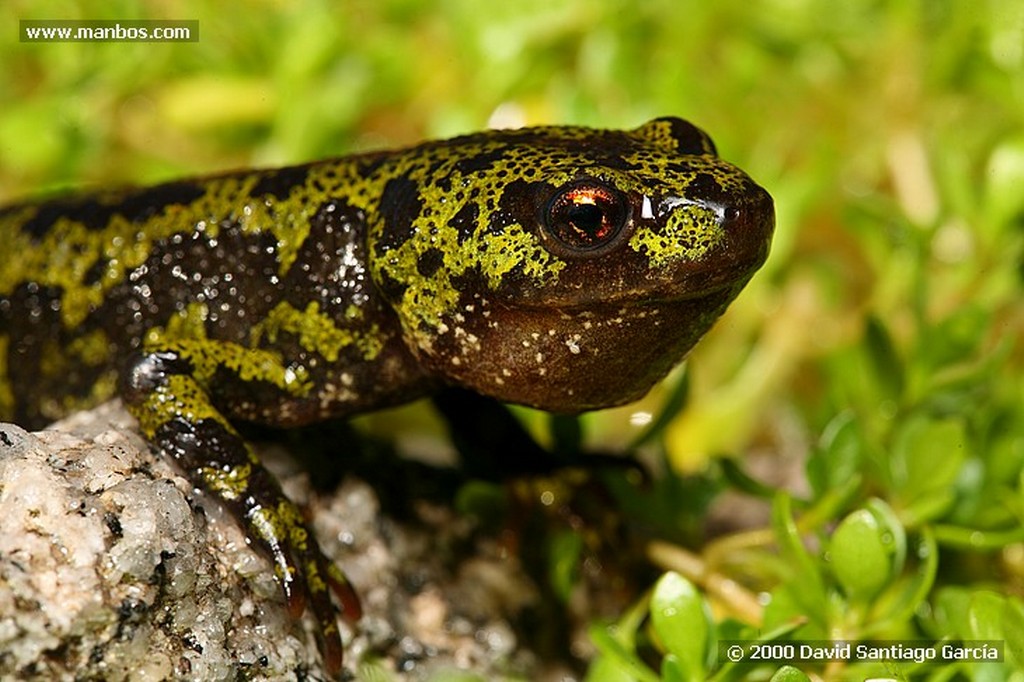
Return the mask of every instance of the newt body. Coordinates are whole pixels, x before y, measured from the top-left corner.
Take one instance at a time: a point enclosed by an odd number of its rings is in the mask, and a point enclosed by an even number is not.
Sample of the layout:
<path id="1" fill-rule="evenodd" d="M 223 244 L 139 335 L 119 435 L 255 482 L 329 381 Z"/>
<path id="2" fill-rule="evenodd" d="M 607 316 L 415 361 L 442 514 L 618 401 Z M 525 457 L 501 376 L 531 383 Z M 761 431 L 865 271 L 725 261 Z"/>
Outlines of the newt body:
<path id="1" fill-rule="evenodd" d="M 358 600 L 341 572 L 324 558 L 298 512 L 232 425 L 240 420 L 287 427 L 351 415 L 412 400 L 445 386 L 460 386 L 499 400 L 568 413 L 613 406 L 639 398 L 682 359 L 766 259 L 775 221 L 771 197 L 743 172 L 719 158 L 709 137 L 686 121 L 666 117 L 627 132 L 558 127 L 486 132 L 394 151 L 358 155 L 274 170 L 243 171 L 137 189 L 97 193 L 0 208 L 0 233 L 11 255 L 0 262 L 0 416 L 34 428 L 89 405 L 120 395 L 151 445 L 177 459 L 194 484 L 223 501 L 246 526 L 256 545 L 271 556 L 293 613 L 309 604 L 318 621 L 329 669 L 340 667 L 341 649 L 329 587 L 350 617 L 358 617 Z"/>

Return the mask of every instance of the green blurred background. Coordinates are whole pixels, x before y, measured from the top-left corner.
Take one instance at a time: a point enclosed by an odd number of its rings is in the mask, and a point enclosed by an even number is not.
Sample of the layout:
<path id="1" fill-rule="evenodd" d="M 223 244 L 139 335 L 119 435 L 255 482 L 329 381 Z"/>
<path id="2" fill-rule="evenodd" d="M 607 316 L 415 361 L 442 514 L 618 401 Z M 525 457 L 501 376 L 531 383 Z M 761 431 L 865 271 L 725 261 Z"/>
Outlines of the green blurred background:
<path id="1" fill-rule="evenodd" d="M 0 7 L 0 201 L 61 188 L 148 182 L 242 166 L 284 164 L 500 126 L 565 123 L 630 128 L 658 115 L 682 115 L 709 131 L 723 156 L 748 171 L 777 199 L 778 227 L 770 261 L 687 362 L 686 403 L 646 444 L 674 470 L 708 486 L 774 504 L 774 520 L 723 539 L 706 531 L 715 500 L 680 500 L 667 518 L 691 513 L 686 532 L 664 531 L 710 566 L 773 598 L 763 615 L 766 628 L 798 613 L 811 617 L 814 635 L 1010 636 L 1010 632 L 969 630 L 971 609 L 995 608 L 997 622 L 1024 624 L 1019 597 L 1024 587 L 1024 435 L 1021 331 L 1024 327 L 1024 4 L 1017 0 L 896 2 L 612 0 L 256 2 L 70 2 L 59 5 L 7 0 Z M 19 19 L 198 19 L 199 41 L 191 43 L 20 43 Z M 860 586 L 834 564 L 833 529 L 856 527 L 859 512 L 871 514 L 883 540 L 879 578 Z M 640 405 L 586 417 L 589 442 L 615 448 L 633 442 L 682 380 L 678 373 Z M 816 538 L 821 550 L 787 556 L 786 528 Z M 793 605 L 791 599 L 808 580 L 820 587 L 821 605 Z M 931 578 L 923 547 L 938 548 L 939 563 Z M 782 500 L 791 500 L 796 526 L 787 525 Z M 1001 680 L 1022 660 L 1009 655 Z M 907 541 L 902 556 L 893 534 Z"/>

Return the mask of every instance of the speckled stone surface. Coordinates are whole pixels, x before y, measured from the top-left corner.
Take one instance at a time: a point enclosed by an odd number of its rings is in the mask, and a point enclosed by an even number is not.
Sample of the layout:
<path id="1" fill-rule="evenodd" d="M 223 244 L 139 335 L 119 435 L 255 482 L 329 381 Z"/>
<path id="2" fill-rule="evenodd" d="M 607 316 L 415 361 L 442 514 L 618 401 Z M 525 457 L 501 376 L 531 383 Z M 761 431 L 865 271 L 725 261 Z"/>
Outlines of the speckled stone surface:
<path id="1" fill-rule="evenodd" d="M 241 529 L 217 505 L 195 493 L 171 463 L 152 453 L 134 432 L 132 419 L 113 403 L 33 435 L 11 424 L 0 424 L 0 679 L 209 680 L 279 680 L 324 679 L 307 620 L 290 620 L 267 561 L 249 549 Z M 357 587 L 367 612 L 355 630 L 342 627 L 346 646 L 346 675 L 366 680 L 376 666 L 392 672 L 392 680 L 442 679 L 453 669 L 471 671 L 483 679 L 540 679 L 536 657 L 520 647 L 507 617 L 535 596 L 516 563 L 492 544 L 475 542 L 479 555 L 453 561 L 437 548 L 456 546 L 467 525 L 446 509 L 432 509 L 414 531 L 381 517 L 373 490 L 359 481 L 347 480 L 333 496 L 309 500 L 306 475 L 292 466 L 282 480 L 289 495 L 312 510 L 315 529 L 325 551 L 340 563 Z"/>

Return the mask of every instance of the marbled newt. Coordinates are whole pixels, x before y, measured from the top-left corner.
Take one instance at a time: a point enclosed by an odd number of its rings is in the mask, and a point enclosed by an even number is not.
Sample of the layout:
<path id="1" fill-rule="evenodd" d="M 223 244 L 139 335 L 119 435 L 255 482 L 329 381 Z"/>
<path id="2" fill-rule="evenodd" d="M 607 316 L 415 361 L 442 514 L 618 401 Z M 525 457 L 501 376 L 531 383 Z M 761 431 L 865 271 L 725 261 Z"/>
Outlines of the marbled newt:
<path id="1" fill-rule="evenodd" d="M 0 208 L 0 233 L 8 255 L 0 261 L 0 417 L 33 428 L 114 396 L 121 396 L 151 446 L 175 458 L 194 485 L 221 501 L 244 524 L 253 543 L 270 556 L 293 615 L 309 606 L 318 623 L 325 664 L 337 673 L 343 656 L 331 591 L 349 619 L 359 618 L 358 598 L 340 570 L 324 557 L 299 512 L 232 425 L 241 420 L 286 428 L 400 404 L 454 385 L 500 400 L 568 414 L 636 400 L 683 358 L 766 259 L 774 225 L 773 199 L 738 168 L 720 159 L 709 136 L 685 120 L 664 117 L 628 131 L 551 126 L 484 132 L 395 151 L 368 153 L 273 170 L 246 170 L 138 189 L 110 190 Z"/>

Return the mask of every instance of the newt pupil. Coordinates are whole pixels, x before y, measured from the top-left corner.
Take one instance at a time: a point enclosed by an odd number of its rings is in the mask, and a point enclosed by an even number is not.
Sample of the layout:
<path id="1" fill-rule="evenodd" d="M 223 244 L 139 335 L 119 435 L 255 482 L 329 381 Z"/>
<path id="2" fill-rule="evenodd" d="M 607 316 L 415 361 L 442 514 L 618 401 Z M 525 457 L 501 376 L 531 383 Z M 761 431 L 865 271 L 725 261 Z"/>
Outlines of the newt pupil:
<path id="1" fill-rule="evenodd" d="M 610 227 L 601 208 L 591 203 L 577 203 L 569 209 L 567 217 L 569 223 L 583 239 L 593 242 L 603 239 L 608 234 Z"/>

